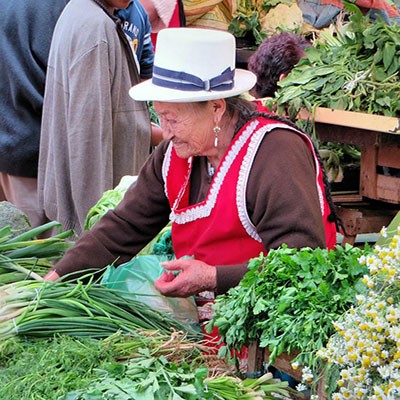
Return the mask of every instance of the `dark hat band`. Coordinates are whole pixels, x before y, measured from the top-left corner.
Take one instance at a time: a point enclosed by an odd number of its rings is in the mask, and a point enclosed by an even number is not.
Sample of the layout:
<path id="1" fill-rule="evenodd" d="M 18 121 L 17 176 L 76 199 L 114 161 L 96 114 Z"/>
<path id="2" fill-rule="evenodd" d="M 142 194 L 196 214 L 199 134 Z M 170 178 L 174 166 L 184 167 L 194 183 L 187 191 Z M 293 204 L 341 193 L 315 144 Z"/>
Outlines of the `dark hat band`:
<path id="1" fill-rule="evenodd" d="M 234 71 L 229 67 L 219 75 L 209 80 L 204 80 L 194 75 L 182 71 L 180 72 L 154 66 L 153 72 L 152 83 L 155 85 L 172 89 L 187 91 L 212 91 L 210 90 L 221 91 L 233 89 L 234 83 Z"/>

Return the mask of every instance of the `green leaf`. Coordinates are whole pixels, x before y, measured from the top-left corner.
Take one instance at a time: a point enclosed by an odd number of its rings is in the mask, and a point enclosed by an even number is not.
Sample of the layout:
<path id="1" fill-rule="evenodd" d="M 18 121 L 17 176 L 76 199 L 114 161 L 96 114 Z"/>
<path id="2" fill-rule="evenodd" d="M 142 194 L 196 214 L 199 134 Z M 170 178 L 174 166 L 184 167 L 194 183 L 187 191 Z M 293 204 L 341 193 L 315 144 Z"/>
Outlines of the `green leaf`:
<path id="1" fill-rule="evenodd" d="M 175 385 L 174 389 L 179 392 L 189 394 L 196 395 L 197 393 L 195 386 L 192 384 L 184 384 L 186 385 L 176 386 Z"/>
<path id="2" fill-rule="evenodd" d="M 257 315 L 261 313 L 267 309 L 268 303 L 264 298 L 260 297 L 257 301 L 253 309 L 254 316 L 255 315 Z"/>
<path id="3" fill-rule="evenodd" d="M 384 45 L 383 50 L 383 63 L 386 71 L 388 70 L 395 56 L 396 52 L 396 48 L 395 44 L 390 42 L 386 42 Z"/>

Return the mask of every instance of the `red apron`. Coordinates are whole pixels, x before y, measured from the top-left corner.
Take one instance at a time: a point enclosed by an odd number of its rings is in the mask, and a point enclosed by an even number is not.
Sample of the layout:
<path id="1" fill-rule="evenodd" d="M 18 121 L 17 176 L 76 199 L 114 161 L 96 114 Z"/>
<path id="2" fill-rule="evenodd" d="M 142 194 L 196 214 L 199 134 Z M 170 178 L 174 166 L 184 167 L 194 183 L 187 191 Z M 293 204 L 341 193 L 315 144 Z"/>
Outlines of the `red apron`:
<path id="1" fill-rule="evenodd" d="M 313 155 L 316 168 L 315 182 L 317 187 L 323 221 L 325 229 L 327 248 L 332 249 L 336 244 L 336 226 L 334 222 L 330 222 L 328 217 L 331 213 L 326 197 L 326 193 L 323 181 L 323 173 L 312 143 L 309 137 L 303 133 L 273 120 L 262 119 L 248 124 L 238 133 L 228 149 L 214 176 L 205 201 L 189 206 L 190 178 L 192 166 L 192 159 L 180 159 L 176 154 L 171 143 L 165 158 L 163 168 L 165 184 L 165 190 L 171 206 L 172 236 L 173 245 L 177 259 L 183 256 L 192 256 L 211 265 L 220 265 L 239 264 L 266 252 L 259 236 L 247 213 L 246 202 L 246 186 L 252 163 L 261 142 L 267 132 L 275 128 L 290 129 L 295 131 L 306 143 Z"/>

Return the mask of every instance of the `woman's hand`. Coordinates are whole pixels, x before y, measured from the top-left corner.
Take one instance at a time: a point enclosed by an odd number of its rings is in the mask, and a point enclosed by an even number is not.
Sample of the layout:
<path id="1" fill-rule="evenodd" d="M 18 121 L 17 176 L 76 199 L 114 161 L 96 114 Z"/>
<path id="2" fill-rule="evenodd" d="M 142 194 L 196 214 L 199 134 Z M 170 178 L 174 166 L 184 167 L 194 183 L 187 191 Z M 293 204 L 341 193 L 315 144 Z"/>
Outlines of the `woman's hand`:
<path id="1" fill-rule="evenodd" d="M 163 295 L 171 297 L 181 297 L 185 298 L 206 290 L 214 291 L 216 287 L 216 268 L 198 260 L 188 259 L 181 259 L 160 263 L 166 271 L 155 281 L 155 287 Z M 172 272 L 178 271 L 177 276 Z"/>
<path id="2" fill-rule="evenodd" d="M 43 279 L 47 281 L 51 281 L 53 282 L 59 279 L 60 277 L 60 275 L 56 272 L 54 270 L 50 270 L 44 277 Z"/>

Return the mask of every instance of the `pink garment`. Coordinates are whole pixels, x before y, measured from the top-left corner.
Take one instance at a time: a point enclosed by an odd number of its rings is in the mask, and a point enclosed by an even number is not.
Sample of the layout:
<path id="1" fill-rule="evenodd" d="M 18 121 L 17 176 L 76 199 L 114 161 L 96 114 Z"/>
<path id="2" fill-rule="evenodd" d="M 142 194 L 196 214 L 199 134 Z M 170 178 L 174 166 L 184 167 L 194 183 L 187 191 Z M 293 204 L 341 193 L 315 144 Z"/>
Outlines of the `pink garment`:
<path id="1" fill-rule="evenodd" d="M 362 8 L 368 9 L 385 10 L 390 18 L 400 16 L 400 12 L 396 7 L 392 6 L 385 0 L 356 0 L 355 3 L 358 6 Z M 342 9 L 344 8 L 344 3 L 340 0 L 320 0 L 321 5 L 332 5 Z"/>
<path id="2" fill-rule="evenodd" d="M 152 32 L 151 36 L 154 48 L 156 50 L 156 44 L 158 31 L 164 28 L 181 27 L 181 19 L 179 9 L 179 5 L 177 0 L 169 0 L 167 1 L 159 1 L 155 3 L 158 12 L 160 16 L 160 23 L 156 26 L 152 26 Z M 172 8 L 173 10 L 172 15 L 171 12 Z"/>

